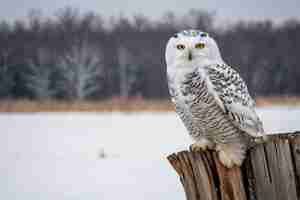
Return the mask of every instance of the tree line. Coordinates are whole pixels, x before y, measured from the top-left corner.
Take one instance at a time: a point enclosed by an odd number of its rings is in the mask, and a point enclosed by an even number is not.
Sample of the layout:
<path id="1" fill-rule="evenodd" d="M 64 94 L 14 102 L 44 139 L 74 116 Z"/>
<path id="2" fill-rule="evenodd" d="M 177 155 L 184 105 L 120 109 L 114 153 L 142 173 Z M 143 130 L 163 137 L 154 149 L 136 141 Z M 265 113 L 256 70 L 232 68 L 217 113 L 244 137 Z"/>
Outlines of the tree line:
<path id="1" fill-rule="evenodd" d="M 215 14 L 200 10 L 191 10 L 182 16 L 176 16 L 173 12 L 168 12 L 158 20 L 152 20 L 142 15 L 137 15 L 131 18 L 121 16 L 104 20 L 101 16 L 91 12 L 81 14 L 74 8 L 64 8 L 51 17 L 44 17 L 39 11 L 31 11 L 27 18 L 10 22 L 4 20 L 0 21 L 0 98 L 65 99 L 73 100 L 110 98 L 116 96 L 127 98 L 133 96 L 139 96 L 145 98 L 168 98 L 168 93 L 166 79 L 166 70 L 164 58 L 165 45 L 170 36 L 183 29 L 196 28 L 208 32 L 218 43 L 223 57 L 226 62 L 241 73 L 247 84 L 252 95 L 300 95 L 300 55 L 300 21 L 291 19 L 280 24 L 275 24 L 271 21 L 259 21 L 251 22 L 241 21 L 227 25 L 218 24 Z"/>

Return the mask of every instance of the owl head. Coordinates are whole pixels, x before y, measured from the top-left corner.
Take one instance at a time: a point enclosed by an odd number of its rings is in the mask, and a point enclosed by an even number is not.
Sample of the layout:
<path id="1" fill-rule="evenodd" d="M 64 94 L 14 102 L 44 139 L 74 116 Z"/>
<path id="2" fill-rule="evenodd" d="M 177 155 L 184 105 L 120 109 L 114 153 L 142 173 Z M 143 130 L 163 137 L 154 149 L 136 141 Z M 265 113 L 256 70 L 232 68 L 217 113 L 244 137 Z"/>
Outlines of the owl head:
<path id="1" fill-rule="evenodd" d="M 224 63 L 221 57 L 219 49 L 214 39 L 210 37 L 208 33 L 197 30 L 185 30 L 175 34 L 174 36 L 170 38 L 167 44 L 166 49 L 165 55 L 167 66 L 173 66 L 182 67 L 195 66 L 195 64 L 200 67 L 205 65 L 218 64 Z"/>

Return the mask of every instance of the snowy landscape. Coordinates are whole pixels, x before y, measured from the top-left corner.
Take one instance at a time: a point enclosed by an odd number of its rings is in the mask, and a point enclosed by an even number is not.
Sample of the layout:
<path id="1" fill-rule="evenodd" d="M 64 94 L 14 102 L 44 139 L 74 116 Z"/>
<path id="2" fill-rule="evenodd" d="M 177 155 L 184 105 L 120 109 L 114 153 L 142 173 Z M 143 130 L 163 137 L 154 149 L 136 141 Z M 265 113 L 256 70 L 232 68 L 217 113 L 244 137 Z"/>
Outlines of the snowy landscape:
<path id="1" fill-rule="evenodd" d="M 0 172 L 0 199 L 11 200 L 21 199 L 28 200 L 104 200 L 124 199 L 141 200 L 166 199 L 181 200 L 185 198 L 179 179 L 167 161 L 166 156 L 174 152 L 186 149 L 191 142 L 182 124 L 176 114 L 172 112 L 158 113 L 30 113 L 22 114 L 16 113 L 8 114 L 3 112 L 0 116 L 0 122 L 2 127 L 0 137 L 0 155 L 1 159 Z M 300 130 L 300 107 L 265 107 L 257 110 L 263 120 L 267 133 L 273 133 Z"/>

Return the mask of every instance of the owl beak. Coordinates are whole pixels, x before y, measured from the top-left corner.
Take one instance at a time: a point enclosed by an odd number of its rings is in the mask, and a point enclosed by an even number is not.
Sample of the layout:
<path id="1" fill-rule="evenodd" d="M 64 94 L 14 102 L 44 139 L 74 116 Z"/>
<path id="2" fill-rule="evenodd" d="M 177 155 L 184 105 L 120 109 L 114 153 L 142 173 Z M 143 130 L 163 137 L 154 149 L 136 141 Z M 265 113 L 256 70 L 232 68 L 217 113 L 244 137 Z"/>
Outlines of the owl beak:
<path id="1" fill-rule="evenodd" d="M 190 50 L 188 53 L 188 60 L 191 61 L 192 59 L 192 54 Z"/>

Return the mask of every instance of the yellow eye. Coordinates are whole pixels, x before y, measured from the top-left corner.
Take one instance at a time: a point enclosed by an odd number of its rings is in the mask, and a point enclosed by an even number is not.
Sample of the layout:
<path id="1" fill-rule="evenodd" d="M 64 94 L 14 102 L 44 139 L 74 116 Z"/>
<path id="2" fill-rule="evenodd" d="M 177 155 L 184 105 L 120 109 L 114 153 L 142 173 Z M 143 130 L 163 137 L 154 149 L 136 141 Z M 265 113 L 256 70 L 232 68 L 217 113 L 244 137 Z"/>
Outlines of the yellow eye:
<path id="1" fill-rule="evenodd" d="M 198 43 L 194 46 L 196 47 L 194 48 L 201 49 L 205 48 L 205 44 L 203 43 Z"/>
<path id="2" fill-rule="evenodd" d="M 181 44 L 179 44 L 175 47 L 180 50 L 186 49 L 185 48 L 185 46 Z"/>

